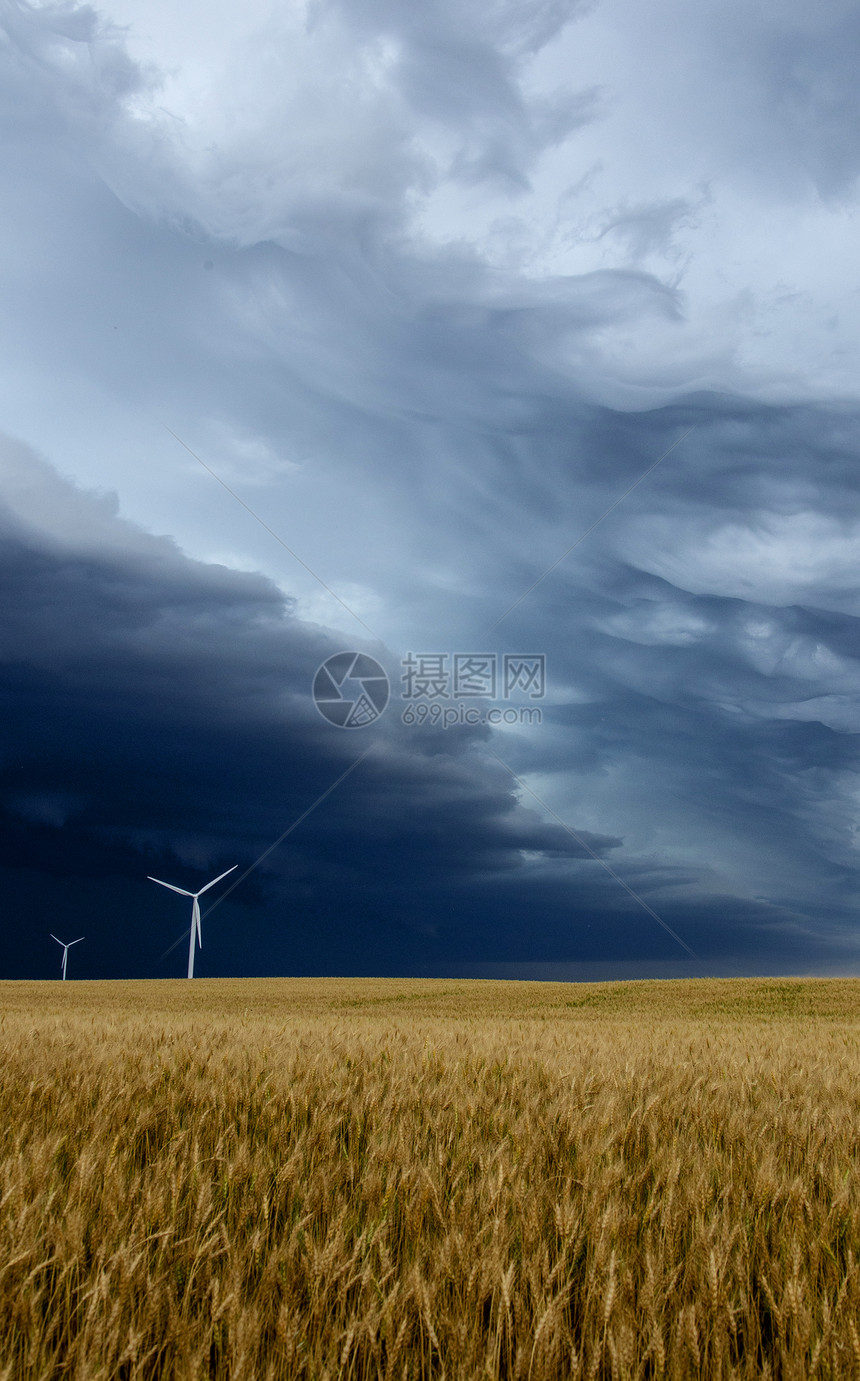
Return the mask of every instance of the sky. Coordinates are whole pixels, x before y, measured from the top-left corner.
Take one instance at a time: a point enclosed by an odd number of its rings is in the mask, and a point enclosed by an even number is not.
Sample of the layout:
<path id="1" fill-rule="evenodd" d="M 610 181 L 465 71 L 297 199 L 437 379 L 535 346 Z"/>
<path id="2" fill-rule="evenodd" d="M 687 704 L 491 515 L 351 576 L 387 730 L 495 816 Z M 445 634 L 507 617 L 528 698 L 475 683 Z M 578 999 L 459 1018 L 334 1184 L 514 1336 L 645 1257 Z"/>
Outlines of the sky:
<path id="1" fill-rule="evenodd" d="M 235 864 L 236 871 L 204 897 L 198 975 L 304 974 L 587 979 L 858 972 L 860 293 L 856 251 L 860 205 L 860 11 L 847 0 L 700 0 L 300 0 L 105 0 L 95 5 L 0 0 L 0 704 L 0 883 L 5 921 L 0 978 L 60 977 L 60 940 L 86 939 L 69 952 L 69 978 L 183 977 L 191 903 L 148 878 L 193 891 Z"/>

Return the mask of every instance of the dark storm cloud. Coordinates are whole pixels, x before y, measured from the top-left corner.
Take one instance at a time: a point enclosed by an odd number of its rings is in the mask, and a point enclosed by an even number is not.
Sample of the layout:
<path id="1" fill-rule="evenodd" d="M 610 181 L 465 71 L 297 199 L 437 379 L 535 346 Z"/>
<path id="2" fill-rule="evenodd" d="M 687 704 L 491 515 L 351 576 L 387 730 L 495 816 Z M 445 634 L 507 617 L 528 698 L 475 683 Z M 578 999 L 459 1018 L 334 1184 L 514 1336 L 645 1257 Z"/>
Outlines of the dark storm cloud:
<path id="1" fill-rule="evenodd" d="M 3 862 L 7 870 L 64 880 L 69 889 L 109 878 L 130 890 L 139 885 L 134 909 L 142 911 L 146 872 L 168 872 L 183 879 L 235 855 L 247 866 L 353 762 L 369 743 L 327 725 L 311 702 L 310 689 L 316 666 L 343 646 L 324 629 L 301 623 L 279 591 L 265 578 L 188 561 L 168 539 L 149 538 L 112 514 L 110 502 L 76 492 L 23 447 L 6 444 L 4 478 L 17 506 L 2 522 L 3 753 L 0 780 L 6 827 Z M 342 909 L 358 906 L 363 962 L 379 965 L 385 929 L 419 937 L 442 872 L 449 906 L 457 903 L 457 889 L 522 868 L 522 851 L 576 859 L 590 854 L 559 826 L 516 804 L 508 775 L 475 753 L 484 730 L 410 737 L 381 720 L 372 754 L 244 888 L 251 903 L 266 908 L 275 933 L 280 909 L 304 895 L 321 935 Z M 597 855 L 619 846 L 619 839 L 582 834 Z M 94 915 L 87 924 L 94 939 L 110 929 L 109 917 Z M 47 515 L 47 528 L 28 523 L 26 509 Z M 151 914 L 165 914 L 163 898 L 149 900 Z M 241 942 L 234 938 L 233 961 L 241 963 Z M 308 937 L 293 937 L 301 954 Z M 368 648 L 392 663 L 384 648 Z M 503 932 L 512 918 L 497 918 Z"/>
<path id="2" fill-rule="evenodd" d="M 743 894 L 798 918 L 785 934 L 815 936 L 820 922 L 823 951 L 833 943 L 838 916 L 850 944 L 856 883 L 860 637 L 855 573 L 860 527 L 856 472 L 860 417 L 846 408 L 773 408 L 702 397 L 648 416 L 648 445 L 656 455 L 689 424 L 694 431 L 625 504 L 509 615 L 504 625 L 514 643 L 527 634 L 553 647 L 554 675 L 573 692 L 550 716 L 555 726 L 516 760 L 533 772 L 576 779 L 594 822 L 611 815 L 629 850 L 695 859 L 699 878 L 686 893 L 690 925 L 708 892 L 722 892 L 726 933 L 755 947 L 756 928 L 739 922 Z M 641 417 L 606 418 L 602 454 L 594 452 L 590 471 L 615 474 L 614 491 L 623 493 L 642 442 Z M 571 541 L 601 515 L 596 495 L 583 512 L 581 478 L 557 485 L 559 505 L 569 504 Z M 652 875 L 648 898 L 659 910 L 663 896 L 682 896 L 677 872 L 664 893 Z M 536 560 L 522 575 L 524 590 L 542 570 Z"/>
<path id="3" fill-rule="evenodd" d="M 58 906 L 105 945 L 93 972 L 150 971 L 174 932 L 175 910 L 149 898 L 143 880 L 148 871 L 186 883 L 237 861 L 246 866 L 359 755 L 362 737 L 333 731 L 318 716 L 307 693 L 317 664 L 342 645 L 324 629 L 302 624 L 280 592 L 263 578 L 186 560 L 169 540 L 148 537 L 116 517 L 110 501 L 76 493 L 22 447 L 9 446 L 4 477 L 15 503 L 3 522 L 4 866 L 11 896 L 48 914 Z M 662 862 L 648 851 L 616 861 L 620 839 L 583 834 L 591 849 L 611 856 L 626 882 L 697 946 L 711 968 L 737 965 L 834 963 L 848 951 L 844 927 L 853 879 L 844 821 L 833 811 L 829 839 L 821 802 L 857 763 L 841 737 L 820 724 L 773 723 L 773 708 L 797 696 L 789 669 L 779 681 L 743 666 L 736 625 L 750 612 L 737 601 L 697 599 L 605 556 L 572 584 L 565 578 L 544 611 L 555 640 L 555 677 L 589 680 L 586 701 L 547 708 L 547 742 L 502 748 L 517 770 L 574 774 L 590 818 L 603 776 L 623 769 L 628 819 L 652 812 L 694 856 L 686 866 Z M 372 754 L 220 912 L 211 964 L 237 968 L 436 969 L 482 961 L 532 962 L 617 954 L 674 962 L 674 944 L 561 828 L 514 804 L 509 777 L 480 751 L 486 730 L 411 739 L 390 720 L 381 722 Z M 793 607 L 782 613 L 789 636 L 827 638 L 845 654 L 857 649 L 854 620 Z M 738 700 L 766 686 L 771 722 L 727 717 L 713 693 L 719 677 Z M 751 879 L 725 873 L 725 843 L 752 838 L 764 886 L 745 897 Z M 117 891 L 131 949 L 118 951 L 102 891 L 108 879 Z M 147 953 L 140 929 L 159 940 Z M 32 964 L 32 934 L 21 957 Z"/>

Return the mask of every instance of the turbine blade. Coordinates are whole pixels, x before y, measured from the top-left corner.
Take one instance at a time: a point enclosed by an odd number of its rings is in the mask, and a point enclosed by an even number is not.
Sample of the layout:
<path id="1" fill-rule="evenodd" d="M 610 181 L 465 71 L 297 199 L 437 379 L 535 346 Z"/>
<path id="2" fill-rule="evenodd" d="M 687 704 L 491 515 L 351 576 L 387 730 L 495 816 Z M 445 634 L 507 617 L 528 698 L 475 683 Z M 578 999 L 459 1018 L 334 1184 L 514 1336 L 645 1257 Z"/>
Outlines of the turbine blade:
<path id="1" fill-rule="evenodd" d="M 148 880 L 152 880 L 159 884 L 182 895 L 189 896 L 193 896 L 194 894 L 184 889 L 155 878 L 148 875 Z"/>
<path id="2" fill-rule="evenodd" d="M 63 946 L 63 942 L 56 937 L 53 933 L 49 933 L 52 939 L 53 938 L 54 938 L 56 942 L 62 946 Z"/>
<path id="3" fill-rule="evenodd" d="M 70 942 L 69 947 L 74 944 L 77 943 L 81 942 L 86 937 L 79 937 L 78 939 L 72 942 Z"/>
<path id="4" fill-rule="evenodd" d="M 196 894 L 198 897 L 237 868 L 239 865 L 234 865 L 224 873 L 220 875 L 207 884 Z"/>
<path id="5" fill-rule="evenodd" d="M 193 907 L 193 917 L 192 924 L 196 923 L 197 937 L 199 947 L 202 948 L 201 918 L 199 904 L 195 896 Z"/>

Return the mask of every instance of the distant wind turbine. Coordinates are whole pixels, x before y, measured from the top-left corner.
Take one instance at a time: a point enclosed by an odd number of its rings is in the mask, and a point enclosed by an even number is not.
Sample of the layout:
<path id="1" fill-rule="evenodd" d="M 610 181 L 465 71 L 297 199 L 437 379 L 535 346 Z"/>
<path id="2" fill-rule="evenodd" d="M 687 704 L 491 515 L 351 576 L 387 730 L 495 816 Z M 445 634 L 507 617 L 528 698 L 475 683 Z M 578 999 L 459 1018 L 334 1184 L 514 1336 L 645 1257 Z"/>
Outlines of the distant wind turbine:
<path id="1" fill-rule="evenodd" d="M 195 893 L 191 892 L 148 875 L 148 879 L 153 881 L 175 892 L 193 899 L 192 914 L 189 945 L 188 972 L 186 976 L 192 980 L 194 971 L 195 943 L 195 930 L 198 943 L 202 949 L 201 921 L 198 897 L 220 881 L 239 866 L 234 864 L 230 869 L 208 883 Z"/>
<path id="2" fill-rule="evenodd" d="M 80 942 L 86 937 L 80 937 L 75 941 L 64 943 L 51 933 L 51 938 L 54 938 L 57 943 L 60 944 L 63 950 L 62 961 L 62 980 L 66 980 L 67 959 L 68 949 L 75 944 Z"/>

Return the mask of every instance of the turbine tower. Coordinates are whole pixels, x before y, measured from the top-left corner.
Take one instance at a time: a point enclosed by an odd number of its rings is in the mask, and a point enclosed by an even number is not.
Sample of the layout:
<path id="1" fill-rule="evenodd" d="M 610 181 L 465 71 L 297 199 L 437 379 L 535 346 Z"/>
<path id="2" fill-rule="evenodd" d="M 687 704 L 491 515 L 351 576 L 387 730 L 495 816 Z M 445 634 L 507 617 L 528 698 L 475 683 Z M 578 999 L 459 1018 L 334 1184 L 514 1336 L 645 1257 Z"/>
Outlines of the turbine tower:
<path id="1" fill-rule="evenodd" d="M 60 944 L 63 950 L 62 961 L 62 981 L 66 980 L 67 959 L 68 949 L 73 945 L 84 939 L 86 937 L 80 937 L 75 941 L 64 943 L 51 933 L 50 933 L 57 943 Z"/>
<path id="2" fill-rule="evenodd" d="M 239 866 L 235 865 L 208 883 L 196 892 L 191 892 L 150 876 L 147 878 L 175 892 L 193 899 L 189 947 L 188 969 L 187 978 L 192 980 L 194 971 L 195 943 L 195 930 L 198 943 L 202 949 L 201 921 L 199 903 L 198 898 L 206 891 L 233 871 Z"/>

